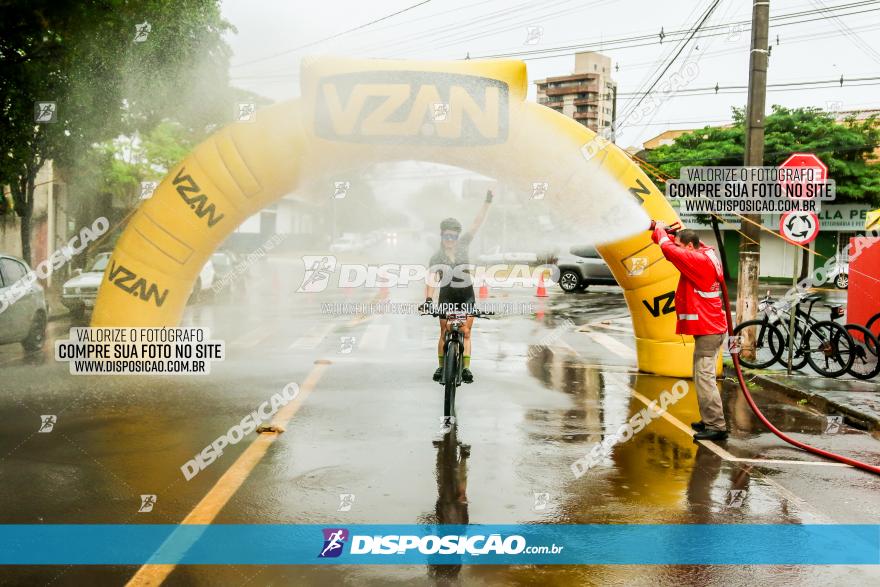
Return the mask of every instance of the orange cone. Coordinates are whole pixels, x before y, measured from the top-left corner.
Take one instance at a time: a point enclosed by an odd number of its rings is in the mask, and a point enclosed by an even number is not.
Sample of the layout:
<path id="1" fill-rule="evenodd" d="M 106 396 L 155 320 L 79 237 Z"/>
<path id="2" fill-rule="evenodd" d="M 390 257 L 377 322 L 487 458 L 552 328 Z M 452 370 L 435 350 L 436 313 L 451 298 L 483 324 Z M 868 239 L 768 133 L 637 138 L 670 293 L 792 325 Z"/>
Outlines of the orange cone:
<path id="1" fill-rule="evenodd" d="M 488 299 L 489 295 L 488 287 L 485 279 L 481 279 L 481 285 L 479 289 L 479 299 Z"/>
<path id="2" fill-rule="evenodd" d="M 538 284 L 537 286 L 536 297 L 542 298 L 544 297 L 548 297 L 544 281 L 544 277 L 543 272 L 539 276 Z"/>

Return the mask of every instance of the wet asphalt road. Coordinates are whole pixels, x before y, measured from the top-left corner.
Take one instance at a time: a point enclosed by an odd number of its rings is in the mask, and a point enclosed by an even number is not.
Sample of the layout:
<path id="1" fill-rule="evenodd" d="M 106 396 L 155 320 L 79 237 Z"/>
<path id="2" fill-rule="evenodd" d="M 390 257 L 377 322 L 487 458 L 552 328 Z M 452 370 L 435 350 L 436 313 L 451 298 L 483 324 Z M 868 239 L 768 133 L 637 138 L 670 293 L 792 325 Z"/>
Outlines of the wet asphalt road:
<path id="1" fill-rule="evenodd" d="M 436 323 L 414 315 L 332 316 L 322 312 L 321 303 L 371 300 L 378 291 L 329 289 L 322 294 L 297 294 L 303 263 L 291 257 L 261 262 L 245 292 L 190 307 L 183 324 L 206 326 L 227 345 L 227 358 L 206 377 L 73 376 L 47 352 L 25 357 L 16 345 L 0 346 L 0 415 L 0 517 L 3 523 L 180 523 L 256 436 L 250 435 L 189 482 L 181 476 L 181 465 L 289 382 L 303 383 L 321 362 L 320 377 L 286 428 L 214 518 L 213 523 L 359 524 L 363 523 L 880 523 L 880 479 L 848 468 L 804 463 L 817 460 L 787 447 L 762 428 L 729 381 L 724 388 L 732 438 L 722 447 L 694 443 L 680 427 L 699 418 L 693 393 L 670 408 L 671 419 L 659 419 L 577 480 L 569 465 L 675 381 L 634 372 L 634 346 L 622 297 L 614 287 L 593 287 L 583 294 L 565 295 L 551 288 L 549 299 L 535 299 L 532 288 L 493 292 L 492 302 L 535 303 L 531 313 L 478 321 L 472 362 L 477 382 L 459 391 L 457 439 L 440 434 L 443 389 L 429 379 L 436 365 Z M 641 585 L 868 584 L 880 581 L 878 567 L 727 567 L 547 566 L 540 567 L 296 566 L 177 567 L 170 573 L 166 585 L 466 584 L 471 585 Z M 781 429 L 819 446 L 872 462 L 880 460 L 879 439 L 847 427 L 829 434 L 824 415 L 767 392 L 757 391 L 758 401 Z M 0 570 L 2 585 L 125 584 L 137 567 L 8 567 Z M 390 300 L 419 303 L 420 288 L 391 290 Z M 58 416 L 52 433 L 37 433 L 42 413 Z M 52 339 L 65 335 L 71 323 L 65 319 L 50 324 Z M 154 511 L 138 513 L 142 494 L 157 495 Z M 731 490 L 743 490 L 742 503 L 731 499 Z"/>

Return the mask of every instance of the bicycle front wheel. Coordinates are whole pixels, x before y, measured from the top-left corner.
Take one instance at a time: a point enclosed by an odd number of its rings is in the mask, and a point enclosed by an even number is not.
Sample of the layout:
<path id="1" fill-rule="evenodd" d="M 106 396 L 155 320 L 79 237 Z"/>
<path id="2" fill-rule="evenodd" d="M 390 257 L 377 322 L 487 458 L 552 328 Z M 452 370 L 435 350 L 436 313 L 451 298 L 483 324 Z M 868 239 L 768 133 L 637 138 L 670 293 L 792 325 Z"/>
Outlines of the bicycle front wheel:
<path id="1" fill-rule="evenodd" d="M 736 326 L 733 332 L 733 336 L 738 336 L 754 341 L 753 352 L 754 358 L 747 358 L 743 355 L 750 349 L 742 348 L 740 354 L 740 363 L 746 367 L 756 369 L 764 369 L 775 363 L 780 359 L 784 345 L 784 338 L 776 326 L 765 320 L 749 320 Z"/>
<path id="2" fill-rule="evenodd" d="M 445 417 L 455 417 L 455 397 L 459 374 L 460 370 L 459 365 L 460 360 L 459 351 L 459 345 L 453 341 L 447 345 L 444 363 L 444 381 L 445 385 L 444 414 Z"/>
<path id="3" fill-rule="evenodd" d="M 831 321 L 819 321 L 811 325 L 804 339 L 804 349 L 808 363 L 818 373 L 826 377 L 839 377 L 848 371 L 852 365 L 854 360 L 853 348 L 854 344 L 852 339 L 843 326 Z"/>

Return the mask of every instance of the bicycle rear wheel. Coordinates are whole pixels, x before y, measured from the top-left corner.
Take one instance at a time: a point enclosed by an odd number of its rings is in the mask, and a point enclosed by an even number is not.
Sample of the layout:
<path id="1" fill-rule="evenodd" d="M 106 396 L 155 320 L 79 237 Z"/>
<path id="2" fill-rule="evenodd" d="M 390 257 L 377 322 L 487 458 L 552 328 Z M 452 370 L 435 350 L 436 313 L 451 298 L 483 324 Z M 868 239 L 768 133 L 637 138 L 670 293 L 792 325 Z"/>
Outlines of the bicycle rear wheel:
<path id="1" fill-rule="evenodd" d="M 804 348 L 807 360 L 811 367 L 818 373 L 827 377 L 839 377 L 848 371 L 852 365 L 854 360 L 853 348 L 854 343 L 844 327 L 832 321 L 819 321 L 811 325 L 804 339 Z"/>
<path id="2" fill-rule="evenodd" d="M 776 326 L 765 320 L 750 320 L 736 326 L 732 335 L 746 337 L 747 333 L 755 342 L 754 359 L 746 360 L 740 351 L 740 363 L 747 368 L 760 369 L 769 367 L 780 359 L 784 345 L 784 338 Z"/>
<path id="3" fill-rule="evenodd" d="M 880 353 L 880 344 L 875 336 L 866 328 L 856 324 L 846 324 L 844 328 L 853 340 L 852 352 L 854 356 L 854 361 L 848 372 L 854 377 L 865 380 L 873 378 L 880 373 L 880 361 L 877 360 Z"/>
<path id="4" fill-rule="evenodd" d="M 459 372 L 459 346 L 455 341 L 451 341 L 446 348 L 444 363 L 444 381 L 445 385 L 444 412 L 445 417 L 455 417 L 455 398 Z"/>

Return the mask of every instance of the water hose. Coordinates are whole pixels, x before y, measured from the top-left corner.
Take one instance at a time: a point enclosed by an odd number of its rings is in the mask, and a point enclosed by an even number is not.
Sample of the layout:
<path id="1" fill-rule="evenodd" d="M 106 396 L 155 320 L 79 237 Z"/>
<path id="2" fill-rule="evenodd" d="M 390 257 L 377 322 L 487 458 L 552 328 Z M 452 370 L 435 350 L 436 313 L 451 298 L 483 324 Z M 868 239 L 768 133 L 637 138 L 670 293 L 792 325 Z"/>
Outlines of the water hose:
<path id="1" fill-rule="evenodd" d="M 880 467 L 866 463 L 812 446 L 794 439 L 788 436 L 777 428 L 765 417 L 756 404 L 747 387 L 740 363 L 738 353 L 731 353 L 740 388 L 749 406 L 756 416 L 771 432 L 784 441 L 807 452 L 876 474 L 880 475 Z M 730 301 L 726 283 L 722 276 L 720 283 L 727 320 L 728 335 L 733 337 L 733 324 Z M 667 227 L 667 233 L 673 238 L 680 226 L 673 225 L 673 227 Z M 653 220 L 649 229 L 654 230 L 655 224 Z M 721 259 L 722 266 L 726 260 Z M 722 275 L 726 274 L 725 270 Z"/>
<path id="2" fill-rule="evenodd" d="M 772 432 L 782 440 L 805 451 L 861 469 L 876 474 L 880 474 L 880 467 L 853 459 L 815 447 L 791 438 L 778 429 L 765 417 L 756 404 L 747 387 L 741 367 L 738 353 L 731 353 L 740 388 L 751 409 L 760 421 Z M 721 279 L 720 281 L 728 324 L 728 334 L 733 337 L 733 323 L 731 313 L 729 296 L 725 280 Z"/>

